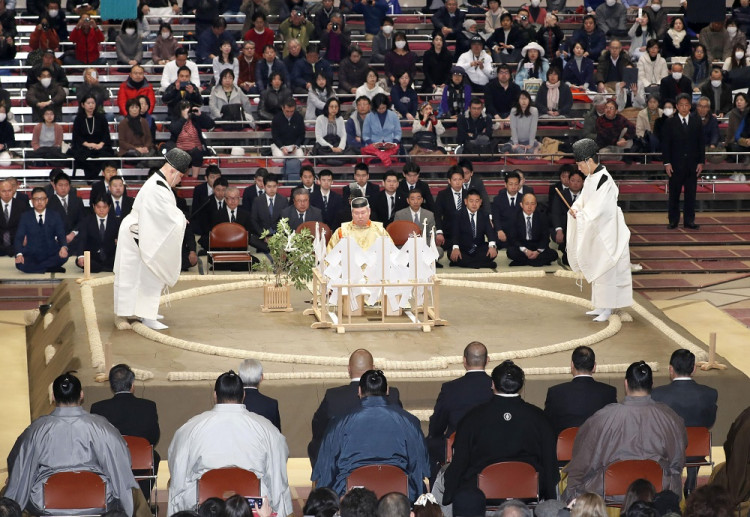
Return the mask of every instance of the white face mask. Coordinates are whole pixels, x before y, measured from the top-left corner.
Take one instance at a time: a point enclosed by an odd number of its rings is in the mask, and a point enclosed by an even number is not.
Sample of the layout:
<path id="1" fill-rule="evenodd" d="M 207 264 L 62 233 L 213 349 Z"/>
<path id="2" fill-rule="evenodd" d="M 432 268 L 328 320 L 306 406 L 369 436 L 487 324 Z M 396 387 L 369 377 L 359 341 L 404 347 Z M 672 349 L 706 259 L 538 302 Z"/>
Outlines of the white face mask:
<path id="1" fill-rule="evenodd" d="M 654 12 L 658 12 L 661 8 L 661 4 L 653 4 L 652 3 L 651 8 Z"/>
<path id="2" fill-rule="evenodd" d="M 389 26 L 383 26 L 382 30 L 384 34 L 391 34 L 393 30 L 393 26 L 387 25 Z"/>
<path id="3" fill-rule="evenodd" d="M 93 71 L 90 73 L 90 77 L 93 79 L 97 79 L 98 75 L 99 74 L 95 71 Z"/>
<path id="4" fill-rule="evenodd" d="M 720 80 L 711 80 L 711 85 L 716 88 L 718 88 L 720 85 L 721 87 L 722 81 Z"/>
<path id="5" fill-rule="evenodd" d="M 406 41 L 400 40 L 395 42 L 395 46 L 399 49 L 401 49 L 405 48 L 406 44 Z"/>
<path id="6" fill-rule="evenodd" d="M 2 122 L 6 120 L 7 116 L 7 114 L 5 113 L 0 113 L 0 122 Z"/>
<path id="7" fill-rule="evenodd" d="M 130 36 L 134 34 L 135 33 L 135 29 L 131 28 L 127 28 L 125 31 L 126 34 Z"/>
<path id="8" fill-rule="evenodd" d="M 737 31 L 737 27 L 731 26 L 730 26 L 726 28 L 726 29 L 729 35 L 733 37 L 734 36 L 736 35 Z"/>
<path id="9" fill-rule="evenodd" d="M 50 86 L 51 82 L 51 78 L 43 78 L 41 79 L 40 80 L 41 85 L 46 88 Z"/>
<path id="10" fill-rule="evenodd" d="M 58 16 L 59 12 L 58 10 L 49 10 L 48 15 L 53 18 Z"/>
<path id="11" fill-rule="evenodd" d="M 171 33 L 169 32 L 163 32 L 162 31 L 161 36 L 164 40 L 169 39 L 169 38 L 171 35 Z"/>
<path id="12" fill-rule="evenodd" d="M 679 81 L 682 77 L 682 72 L 674 72 L 673 71 L 672 76 L 676 81 Z"/>
<path id="13" fill-rule="evenodd" d="M 610 7 L 614 6 L 616 2 L 616 0 L 606 0 L 606 5 Z"/>
<path id="14" fill-rule="evenodd" d="M 744 52 L 740 51 L 738 51 L 734 53 L 736 59 L 739 60 L 743 58 L 744 56 Z"/>
<path id="15" fill-rule="evenodd" d="M 663 114 L 668 117 L 672 116 L 674 113 L 674 109 L 672 108 L 664 108 L 663 110 Z"/>
<path id="16" fill-rule="evenodd" d="M 538 7 L 540 4 L 540 0 L 531 0 L 531 3 L 532 7 Z"/>

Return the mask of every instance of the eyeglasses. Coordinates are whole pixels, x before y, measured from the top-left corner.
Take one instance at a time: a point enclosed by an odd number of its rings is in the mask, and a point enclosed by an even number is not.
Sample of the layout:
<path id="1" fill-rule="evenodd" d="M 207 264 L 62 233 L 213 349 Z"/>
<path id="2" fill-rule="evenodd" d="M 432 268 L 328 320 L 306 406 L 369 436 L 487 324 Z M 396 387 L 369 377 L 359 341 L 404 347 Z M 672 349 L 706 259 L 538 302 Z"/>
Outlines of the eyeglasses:
<path id="1" fill-rule="evenodd" d="M 32 200 L 34 202 L 38 202 L 47 201 L 47 197 L 33 197 Z"/>

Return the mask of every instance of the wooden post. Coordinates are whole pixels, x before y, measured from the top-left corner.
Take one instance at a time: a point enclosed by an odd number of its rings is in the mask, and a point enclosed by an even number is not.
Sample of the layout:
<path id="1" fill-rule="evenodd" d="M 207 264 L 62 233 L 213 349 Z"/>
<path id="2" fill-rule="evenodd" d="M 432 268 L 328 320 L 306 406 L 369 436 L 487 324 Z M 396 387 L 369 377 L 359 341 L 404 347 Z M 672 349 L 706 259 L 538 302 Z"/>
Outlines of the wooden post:
<path id="1" fill-rule="evenodd" d="M 708 361 L 704 361 L 697 363 L 701 370 L 708 371 L 706 370 L 715 369 L 724 370 L 727 368 L 724 364 L 716 362 L 716 333 L 711 331 L 709 339 L 709 354 Z"/>
<path id="2" fill-rule="evenodd" d="M 90 251 L 84 251 L 84 280 L 89 280 L 91 277 L 91 265 L 90 267 L 91 256 Z"/>

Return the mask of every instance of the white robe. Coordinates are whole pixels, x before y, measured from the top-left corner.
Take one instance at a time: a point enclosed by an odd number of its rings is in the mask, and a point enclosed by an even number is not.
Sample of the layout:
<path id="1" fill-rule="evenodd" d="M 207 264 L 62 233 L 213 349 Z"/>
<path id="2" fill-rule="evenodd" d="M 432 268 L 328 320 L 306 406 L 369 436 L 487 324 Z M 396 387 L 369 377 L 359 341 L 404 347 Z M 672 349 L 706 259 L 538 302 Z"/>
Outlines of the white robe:
<path id="1" fill-rule="evenodd" d="M 586 178 L 581 194 L 576 200 L 572 207 L 576 212 L 576 219 L 568 213 L 567 236 L 567 251 L 569 263 L 573 271 L 583 272 L 584 276 L 592 285 L 592 305 L 598 309 L 611 309 L 627 307 L 633 304 L 629 248 L 630 233 L 621 210 L 617 205 L 618 189 L 614 181 L 605 168 L 601 165 Z M 608 178 L 597 190 L 601 177 Z"/>
<path id="2" fill-rule="evenodd" d="M 291 494 L 288 483 L 287 473 L 288 447 L 285 438 L 273 424 L 264 417 L 249 412 L 243 404 L 216 404 L 214 408 L 194 417 L 177 430 L 168 449 L 168 461 L 170 476 L 168 516 L 178 511 L 195 509 L 197 501 L 197 480 L 210 469 L 234 466 L 254 472 L 260 479 L 262 496 L 267 496 L 271 507 L 280 517 L 284 517 L 293 513 Z"/>
<path id="3" fill-rule="evenodd" d="M 135 316 L 150 319 L 157 319 L 160 297 L 165 286 L 173 286 L 179 278 L 182 264 L 181 254 L 186 222 L 184 215 L 177 207 L 173 193 L 162 173 L 156 173 L 146 181 L 135 199 L 132 210 L 123 220 L 120 226 L 114 268 L 114 309 L 116 315 L 124 317 Z"/>

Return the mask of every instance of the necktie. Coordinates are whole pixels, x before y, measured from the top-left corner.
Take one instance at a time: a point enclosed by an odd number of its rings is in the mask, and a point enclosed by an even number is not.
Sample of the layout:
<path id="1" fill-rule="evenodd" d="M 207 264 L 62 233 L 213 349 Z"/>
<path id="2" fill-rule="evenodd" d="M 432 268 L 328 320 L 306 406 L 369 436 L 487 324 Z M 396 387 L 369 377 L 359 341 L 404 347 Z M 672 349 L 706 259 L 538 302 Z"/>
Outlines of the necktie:
<path id="1" fill-rule="evenodd" d="M 456 210 L 461 210 L 462 206 L 462 201 L 461 194 L 459 193 L 454 193 L 454 194 L 456 197 Z"/>
<path id="2" fill-rule="evenodd" d="M 514 196 L 510 198 L 510 207 L 515 207 L 515 196 Z"/>
<path id="3" fill-rule="evenodd" d="M 463 185 L 463 189 L 466 190 L 470 189 L 469 188 L 469 183 L 464 183 Z"/>
<path id="4" fill-rule="evenodd" d="M 531 217 L 526 217 L 526 229 L 527 237 L 526 235 L 527 240 L 531 240 L 532 236 L 532 226 Z"/>
<path id="5" fill-rule="evenodd" d="M 218 203 L 218 209 L 220 212 L 223 208 L 223 203 L 224 202 L 220 201 Z"/>
<path id="6" fill-rule="evenodd" d="M 115 201 L 115 214 L 118 218 L 119 217 L 121 216 L 121 212 L 120 201 Z"/>
<path id="7" fill-rule="evenodd" d="M 100 237 L 103 241 L 104 240 L 105 230 L 106 232 L 105 226 L 104 219 L 100 219 L 99 229 Z"/>
<path id="8" fill-rule="evenodd" d="M 415 187 L 414 185 L 409 185 L 409 191 L 413 190 Z"/>
<path id="9" fill-rule="evenodd" d="M 577 194 L 572 194 L 572 200 L 574 203 L 577 197 Z"/>
<path id="10" fill-rule="evenodd" d="M 326 195 L 323 196 L 324 210 L 327 211 L 328 203 L 328 196 Z"/>
<path id="11" fill-rule="evenodd" d="M 273 198 L 270 198 L 269 201 L 268 210 L 269 208 L 269 213 L 272 217 L 273 216 L 274 204 Z"/>
<path id="12" fill-rule="evenodd" d="M 687 128 L 687 119 L 686 117 L 682 119 L 683 121 L 683 127 L 686 128 Z"/>
<path id="13" fill-rule="evenodd" d="M 10 215 L 9 212 L 9 204 L 4 204 L 4 212 L 5 222 L 7 223 L 9 220 Z"/>
<path id="14" fill-rule="evenodd" d="M 299 218 L 300 218 L 300 222 L 302 223 L 306 222 L 304 220 L 304 212 L 298 212 Z"/>
<path id="15" fill-rule="evenodd" d="M 43 227 L 44 223 L 42 215 L 40 213 L 38 223 L 40 227 Z"/>
<path id="16" fill-rule="evenodd" d="M 390 195 L 389 198 L 388 218 L 390 219 L 393 213 L 395 201 L 394 200 L 394 196 Z"/>
<path id="17" fill-rule="evenodd" d="M 420 213 L 416 212 L 414 214 L 414 223 L 418 225 L 420 224 L 419 218 L 419 214 Z"/>
<path id="18" fill-rule="evenodd" d="M 472 234 L 475 239 L 476 235 L 476 229 L 475 214 L 473 213 L 469 215 L 471 215 L 471 219 L 470 223 L 471 223 Z"/>
<path id="19" fill-rule="evenodd" d="M 230 222 L 235 223 L 236 221 L 235 215 L 235 211 L 233 210 L 232 209 L 231 214 Z"/>
<path id="20" fill-rule="evenodd" d="M 68 209 L 68 205 L 67 198 L 62 198 L 62 204 L 65 212 L 67 215 Z"/>

